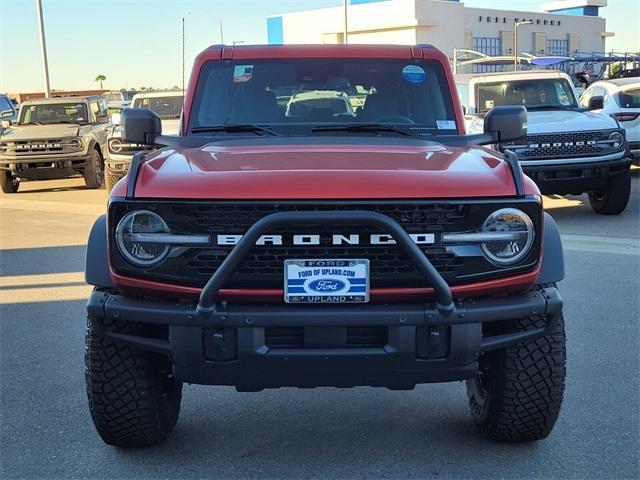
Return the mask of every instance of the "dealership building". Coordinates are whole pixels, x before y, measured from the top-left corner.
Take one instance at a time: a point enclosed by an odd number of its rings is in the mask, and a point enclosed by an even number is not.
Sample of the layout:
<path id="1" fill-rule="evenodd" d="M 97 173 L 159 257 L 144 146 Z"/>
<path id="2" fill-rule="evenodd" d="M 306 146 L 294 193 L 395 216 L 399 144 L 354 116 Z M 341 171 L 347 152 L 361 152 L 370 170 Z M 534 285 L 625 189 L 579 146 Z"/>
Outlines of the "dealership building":
<path id="1" fill-rule="evenodd" d="M 531 22 L 531 24 L 520 24 L 517 29 L 518 53 L 563 56 L 581 52 L 606 52 L 605 39 L 613 33 L 607 32 L 605 19 L 599 15 L 600 9 L 607 6 L 607 0 L 563 0 L 541 3 L 539 11 L 502 10 L 466 7 L 462 1 L 454 0 L 349 0 L 347 38 L 349 43 L 432 44 L 452 57 L 454 49 L 459 48 L 474 50 L 490 56 L 513 55 L 515 22 Z M 267 18 L 268 42 L 273 44 L 323 43 L 328 44 L 344 43 L 344 13 L 341 7 L 294 12 Z"/>

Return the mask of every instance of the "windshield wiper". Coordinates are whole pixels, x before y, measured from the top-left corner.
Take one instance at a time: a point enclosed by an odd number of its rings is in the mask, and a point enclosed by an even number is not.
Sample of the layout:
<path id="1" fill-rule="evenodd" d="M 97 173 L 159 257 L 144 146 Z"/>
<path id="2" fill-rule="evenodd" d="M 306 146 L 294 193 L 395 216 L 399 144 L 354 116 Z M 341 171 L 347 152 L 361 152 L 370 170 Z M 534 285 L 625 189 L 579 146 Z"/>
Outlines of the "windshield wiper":
<path id="1" fill-rule="evenodd" d="M 400 128 L 384 124 L 364 123 L 354 123 L 352 124 L 344 124 L 328 125 L 316 126 L 312 128 L 312 132 L 330 132 L 335 131 L 358 132 L 385 133 L 395 133 L 406 136 L 414 136 L 414 135 Z"/>
<path id="2" fill-rule="evenodd" d="M 526 106 L 527 110 L 567 110 L 576 108 L 576 107 L 568 105 L 538 105 L 536 106 Z"/>
<path id="3" fill-rule="evenodd" d="M 192 133 L 213 133 L 217 132 L 234 133 L 246 133 L 265 134 L 273 136 L 280 136 L 280 134 L 275 132 L 269 127 L 252 124 L 224 124 L 222 125 L 202 126 L 190 128 Z"/>

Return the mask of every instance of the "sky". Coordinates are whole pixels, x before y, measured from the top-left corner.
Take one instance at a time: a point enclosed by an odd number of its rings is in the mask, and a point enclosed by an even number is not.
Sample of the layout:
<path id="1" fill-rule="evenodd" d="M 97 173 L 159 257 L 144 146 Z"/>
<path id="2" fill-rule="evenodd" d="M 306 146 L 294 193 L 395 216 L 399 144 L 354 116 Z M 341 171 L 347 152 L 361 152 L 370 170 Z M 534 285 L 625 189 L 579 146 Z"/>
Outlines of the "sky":
<path id="1" fill-rule="evenodd" d="M 218 19 L 223 22 L 224 42 L 267 43 L 266 16 L 294 11 L 341 5 L 341 0 L 47 0 L 42 0 L 51 84 L 52 89 L 96 89 L 95 75 L 102 74 L 108 77 L 103 86 L 110 89 L 152 87 L 168 88 L 182 84 L 182 18 L 185 17 L 187 77 L 193 59 L 198 52 L 221 40 Z M 44 82 L 34 0 L 0 0 L 0 92 L 18 92 L 43 91 Z M 607 40 L 607 50 L 640 50 L 640 0 L 609 0 L 609 6 L 600 11 L 607 20 L 607 30 L 615 32 L 616 36 Z M 472 7 L 498 8 L 537 11 L 542 0 L 465 0 L 465 5 Z"/>

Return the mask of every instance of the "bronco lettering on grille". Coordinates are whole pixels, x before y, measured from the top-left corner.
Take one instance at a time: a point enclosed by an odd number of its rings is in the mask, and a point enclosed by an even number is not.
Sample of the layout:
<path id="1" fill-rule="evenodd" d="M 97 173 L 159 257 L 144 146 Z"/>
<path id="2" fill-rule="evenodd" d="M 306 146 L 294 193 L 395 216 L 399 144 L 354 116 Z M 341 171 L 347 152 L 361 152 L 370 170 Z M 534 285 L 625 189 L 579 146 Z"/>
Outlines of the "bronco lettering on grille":
<path id="1" fill-rule="evenodd" d="M 334 235 L 326 238 L 318 234 L 295 234 L 289 235 L 285 238 L 281 235 L 270 235 L 263 235 L 257 240 L 256 245 L 284 245 L 283 241 L 290 245 L 319 245 L 323 244 L 332 245 L 361 245 L 361 235 L 357 234 L 339 235 Z M 397 243 L 389 234 L 370 234 L 367 239 L 369 245 L 388 245 Z M 216 236 L 216 242 L 218 246 L 234 246 L 240 241 L 243 235 L 220 234 Z M 435 236 L 431 233 L 422 233 L 418 234 L 410 234 L 410 236 L 417 245 L 427 245 L 435 243 Z"/>

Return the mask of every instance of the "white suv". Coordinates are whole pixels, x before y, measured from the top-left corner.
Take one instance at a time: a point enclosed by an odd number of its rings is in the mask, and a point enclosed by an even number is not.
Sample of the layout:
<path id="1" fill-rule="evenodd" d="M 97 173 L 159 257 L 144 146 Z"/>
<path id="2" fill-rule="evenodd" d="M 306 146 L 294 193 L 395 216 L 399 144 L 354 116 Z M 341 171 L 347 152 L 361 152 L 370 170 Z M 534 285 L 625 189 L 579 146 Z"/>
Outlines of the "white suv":
<path id="1" fill-rule="evenodd" d="M 625 130 L 632 157 L 636 163 L 640 165 L 640 77 L 631 77 L 612 80 L 598 81 L 591 85 L 580 97 L 580 105 L 586 108 L 592 108 L 594 112 L 606 113 L 616 119 Z"/>
<path id="2" fill-rule="evenodd" d="M 524 105 L 528 110 L 528 133 L 526 137 L 516 142 L 503 143 L 496 146 L 499 150 L 509 149 L 515 152 L 525 173 L 535 181 L 543 194 L 579 194 L 588 192 L 591 206 L 599 214 L 619 214 L 625 209 L 629 199 L 631 186 L 630 171 L 631 160 L 624 130 L 615 119 L 607 115 L 592 112 L 580 106 L 570 77 L 562 72 L 547 70 L 499 73 L 471 77 L 468 81 L 468 100 L 466 120 L 469 133 L 482 133 L 484 114 L 498 105 Z"/>

